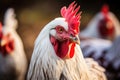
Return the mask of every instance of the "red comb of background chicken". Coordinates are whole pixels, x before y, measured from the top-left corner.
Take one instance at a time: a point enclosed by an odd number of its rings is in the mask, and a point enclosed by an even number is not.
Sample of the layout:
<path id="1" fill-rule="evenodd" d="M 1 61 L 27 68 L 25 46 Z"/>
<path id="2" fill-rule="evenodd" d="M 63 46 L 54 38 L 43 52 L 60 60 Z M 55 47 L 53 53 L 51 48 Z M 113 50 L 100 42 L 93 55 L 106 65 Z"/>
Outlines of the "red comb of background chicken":
<path id="1" fill-rule="evenodd" d="M 101 11 L 102 11 L 104 15 L 108 15 L 107 14 L 109 11 L 109 6 L 106 4 L 105 3 L 102 7 Z"/>
<path id="2" fill-rule="evenodd" d="M 113 36 L 115 32 L 115 28 L 113 23 L 111 19 L 110 19 L 108 14 L 109 12 L 109 6 L 106 4 L 104 4 L 101 9 L 101 11 L 103 14 L 104 17 L 101 21 L 100 19 L 99 27 L 100 35 L 105 38 L 108 38 L 109 36 L 112 37 Z"/>
<path id="3" fill-rule="evenodd" d="M 104 15 L 106 19 L 110 20 L 108 16 L 109 8 L 110 7 L 106 4 L 104 4 L 101 9 L 101 11 Z"/>
<path id="4" fill-rule="evenodd" d="M 0 40 L 2 37 L 2 25 L 0 21 Z"/>
<path id="5" fill-rule="evenodd" d="M 2 32 L 2 25 L 0 21 L 0 32 Z"/>
<path id="6" fill-rule="evenodd" d="M 80 15 L 81 15 L 81 12 L 79 12 L 80 6 L 79 6 L 76 8 L 77 4 L 75 4 L 75 1 L 70 4 L 68 8 L 66 8 L 66 6 L 65 6 L 61 9 L 61 15 L 62 15 L 62 17 L 64 17 L 66 20 L 68 22 L 69 30 L 74 30 L 75 33 L 78 33 L 79 32 L 79 26 L 80 26 L 80 18 L 82 17 Z M 79 13 L 78 12 L 79 12 Z"/>

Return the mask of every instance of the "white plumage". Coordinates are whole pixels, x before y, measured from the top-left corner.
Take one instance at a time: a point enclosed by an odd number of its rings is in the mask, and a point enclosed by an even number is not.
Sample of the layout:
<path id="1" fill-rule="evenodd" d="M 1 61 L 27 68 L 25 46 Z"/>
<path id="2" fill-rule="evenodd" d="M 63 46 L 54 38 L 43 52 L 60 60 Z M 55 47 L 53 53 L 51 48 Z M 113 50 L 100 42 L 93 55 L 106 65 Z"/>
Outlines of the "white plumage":
<path id="1" fill-rule="evenodd" d="M 89 38 L 87 39 L 88 38 L 81 40 L 80 48 L 81 46 L 83 53 L 84 51 L 84 56 L 87 57 L 93 54 L 94 54 L 93 57 L 94 58 L 99 58 L 102 54 L 103 51 L 107 50 L 112 46 L 112 42 L 109 40 L 100 39 L 96 38 Z"/>
<path id="2" fill-rule="evenodd" d="M 120 79 L 120 74 L 119 76 L 120 72 L 120 55 L 119 57 L 120 53 L 120 46 L 119 44 L 120 40 L 120 36 L 118 36 L 113 42 L 113 44 L 111 41 L 107 40 L 92 38 L 86 38 L 86 39 L 84 38 L 81 42 L 81 47 L 83 54 L 85 57 L 89 57 L 93 58 L 102 66 L 106 69 L 106 72 L 108 79 L 112 80 L 116 79 L 114 80 Z"/>

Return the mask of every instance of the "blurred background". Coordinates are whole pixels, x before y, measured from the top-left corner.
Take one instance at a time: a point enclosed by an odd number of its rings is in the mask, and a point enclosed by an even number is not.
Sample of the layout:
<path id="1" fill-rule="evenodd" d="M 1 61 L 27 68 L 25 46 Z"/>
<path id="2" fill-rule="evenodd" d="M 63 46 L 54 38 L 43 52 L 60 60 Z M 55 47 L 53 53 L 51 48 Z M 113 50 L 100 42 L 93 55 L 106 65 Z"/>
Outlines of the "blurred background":
<path id="1" fill-rule="evenodd" d="M 9 8 L 11 7 L 15 9 L 16 17 L 18 20 L 18 30 L 17 28 L 18 33 L 22 39 L 23 40 L 25 51 L 28 59 L 29 61 L 33 50 L 34 44 L 34 42 L 39 33 L 44 26 L 49 22 L 55 18 L 60 16 L 60 11 L 61 7 L 66 6 L 67 6 L 72 2 L 75 0 L 0 0 L 0 21 L 3 22 L 4 16 L 5 11 Z M 120 20 L 120 12 L 118 0 L 76 0 L 76 1 L 81 7 L 82 14 L 81 23 L 81 30 L 85 28 L 85 27 L 95 14 L 99 12 L 103 4 L 108 4 L 110 8 L 110 11 L 114 13 L 119 20 Z"/>

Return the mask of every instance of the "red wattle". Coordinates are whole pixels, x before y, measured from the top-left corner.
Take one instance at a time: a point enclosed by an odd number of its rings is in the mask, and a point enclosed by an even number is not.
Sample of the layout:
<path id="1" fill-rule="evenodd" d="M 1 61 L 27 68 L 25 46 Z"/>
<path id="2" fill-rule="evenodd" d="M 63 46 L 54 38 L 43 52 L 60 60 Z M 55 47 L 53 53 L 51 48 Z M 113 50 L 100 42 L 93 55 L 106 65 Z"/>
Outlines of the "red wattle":
<path id="1" fill-rule="evenodd" d="M 64 58 L 67 54 L 69 49 L 69 41 L 67 40 L 68 41 L 61 42 L 59 43 L 58 52 L 57 53 L 60 58 Z"/>
<path id="2" fill-rule="evenodd" d="M 71 59 L 74 55 L 75 47 L 75 43 L 72 43 L 72 45 L 70 50 L 70 54 L 69 55 Z"/>
<path id="3" fill-rule="evenodd" d="M 14 40 L 11 41 L 7 44 L 6 44 L 5 48 L 6 46 L 6 52 L 9 53 L 13 51 L 14 49 Z"/>
<path id="4" fill-rule="evenodd" d="M 69 40 L 61 41 L 56 40 L 52 35 L 50 39 L 55 51 L 57 56 L 63 59 L 65 59 L 72 58 L 74 55 L 75 43 L 71 43 Z"/>

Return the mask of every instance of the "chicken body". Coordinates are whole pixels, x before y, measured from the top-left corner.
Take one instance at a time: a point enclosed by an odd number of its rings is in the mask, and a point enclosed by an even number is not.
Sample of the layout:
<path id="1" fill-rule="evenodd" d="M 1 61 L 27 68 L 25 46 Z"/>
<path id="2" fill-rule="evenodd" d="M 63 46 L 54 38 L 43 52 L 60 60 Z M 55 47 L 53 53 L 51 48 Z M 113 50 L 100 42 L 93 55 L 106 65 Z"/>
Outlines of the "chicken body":
<path id="1" fill-rule="evenodd" d="M 102 66 L 106 69 L 106 73 L 108 80 L 119 80 L 120 78 L 120 74 L 119 76 L 120 72 L 120 55 L 119 57 L 120 53 L 120 49 L 119 45 L 120 46 L 119 44 L 120 40 L 120 36 L 116 38 L 113 42 L 113 44 L 111 41 L 107 40 L 92 38 L 86 38 L 85 40 L 85 38 L 81 40 L 81 48 L 84 56 L 86 57 L 90 57 L 95 59 L 95 61 L 96 61 Z"/>
<path id="2" fill-rule="evenodd" d="M 14 50 L 12 52 L 5 54 L 7 55 L 2 55 L 2 53 L 1 51 L 0 58 L 0 80 L 25 80 L 25 77 L 27 69 L 27 61 L 26 56 L 24 50 L 23 44 L 22 41 L 16 31 L 17 25 L 17 19 L 16 21 L 14 11 L 11 7 L 10 9 L 8 9 L 5 15 L 5 18 L 3 30 L 3 35 L 10 35 L 9 38 L 14 40 Z"/>
<path id="3" fill-rule="evenodd" d="M 94 58 L 95 59 L 99 58 L 99 57 L 103 55 L 101 54 L 105 52 L 104 51 L 110 50 L 108 49 L 112 46 L 112 42 L 109 40 L 102 39 L 96 38 L 91 38 L 85 37 L 87 38 L 83 37 L 85 38 L 81 38 L 81 42 L 80 46 L 83 52 L 83 55 L 86 57 L 90 57 L 90 56 Z"/>
<path id="4" fill-rule="evenodd" d="M 100 12 L 96 14 L 93 18 L 88 24 L 86 28 L 82 31 L 81 30 L 80 36 L 81 42 L 80 46 L 84 56 L 86 57 L 90 57 L 95 59 L 95 61 L 96 61 L 102 66 L 106 69 L 106 73 L 108 80 L 119 80 L 120 78 L 120 62 L 119 58 L 120 53 L 119 49 L 119 45 L 120 27 L 119 21 L 115 15 L 111 12 L 110 13 L 108 5 L 103 5 L 103 6 Z"/>

